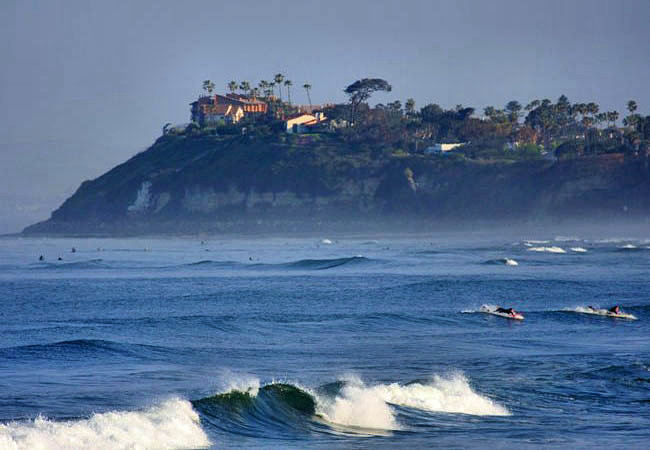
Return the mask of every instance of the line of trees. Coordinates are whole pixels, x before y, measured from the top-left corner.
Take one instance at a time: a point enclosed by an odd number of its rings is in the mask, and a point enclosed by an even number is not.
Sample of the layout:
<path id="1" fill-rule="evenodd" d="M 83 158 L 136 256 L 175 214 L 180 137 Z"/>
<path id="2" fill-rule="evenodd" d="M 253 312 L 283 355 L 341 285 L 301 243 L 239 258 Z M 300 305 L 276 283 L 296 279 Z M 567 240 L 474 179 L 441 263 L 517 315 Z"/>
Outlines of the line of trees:
<path id="1" fill-rule="evenodd" d="M 571 103 L 564 94 L 554 102 L 549 99 L 533 100 L 524 106 L 517 100 L 510 101 L 502 108 L 491 106 L 484 108 L 482 117 L 477 117 L 475 108 L 458 105 L 454 108 L 446 109 L 435 103 L 428 104 L 417 110 L 415 100 L 409 97 L 403 105 L 399 100 L 370 107 L 368 101 L 374 93 L 390 93 L 393 87 L 383 79 L 364 78 L 356 81 L 344 89 L 350 102 L 329 108 L 326 113 L 331 118 L 348 120 L 349 127 L 342 132 L 348 139 L 377 144 L 382 143 L 412 151 L 434 142 L 469 143 L 468 147 L 477 150 L 495 150 L 538 149 L 538 153 L 559 150 L 558 154 L 562 156 L 614 152 L 637 152 L 648 144 L 648 138 L 650 118 L 637 114 L 637 103 L 633 100 L 627 102 L 627 114 L 623 119 L 623 128 L 618 127 L 619 111 L 601 111 L 598 103 Z"/>
<path id="2" fill-rule="evenodd" d="M 291 97 L 293 82 L 281 73 L 277 73 L 272 77 L 272 81 L 260 80 L 256 86 L 252 86 L 249 81 L 244 81 L 238 82 L 234 80 L 227 83 L 227 89 L 232 93 L 238 93 L 254 98 L 261 98 L 268 102 L 278 102 L 284 105 L 283 96 L 283 87 L 286 94 L 287 104 L 292 105 Z M 215 84 L 210 80 L 205 80 L 202 84 L 202 89 L 210 96 L 215 89 Z M 310 91 L 313 86 L 309 83 L 304 83 L 302 87 L 305 91 L 310 105 L 311 101 Z"/>

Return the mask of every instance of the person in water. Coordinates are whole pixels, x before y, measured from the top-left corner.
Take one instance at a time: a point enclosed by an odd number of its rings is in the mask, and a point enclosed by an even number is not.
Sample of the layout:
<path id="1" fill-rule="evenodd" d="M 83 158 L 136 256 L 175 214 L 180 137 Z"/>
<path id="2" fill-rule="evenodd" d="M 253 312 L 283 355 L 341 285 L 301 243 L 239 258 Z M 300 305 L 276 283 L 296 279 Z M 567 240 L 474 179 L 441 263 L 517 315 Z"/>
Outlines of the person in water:
<path id="1" fill-rule="evenodd" d="M 508 314 L 512 316 L 516 315 L 517 314 L 515 310 L 511 307 L 506 309 L 501 307 L 496 308 L 496 312 Z"/>
<path id="2" fill-rule="evenodd" d="M 620 314 L 620 309 L 619 305 L 616 305 L 614 306 L 608 310 L 610 312 L 616 314 Z"/>

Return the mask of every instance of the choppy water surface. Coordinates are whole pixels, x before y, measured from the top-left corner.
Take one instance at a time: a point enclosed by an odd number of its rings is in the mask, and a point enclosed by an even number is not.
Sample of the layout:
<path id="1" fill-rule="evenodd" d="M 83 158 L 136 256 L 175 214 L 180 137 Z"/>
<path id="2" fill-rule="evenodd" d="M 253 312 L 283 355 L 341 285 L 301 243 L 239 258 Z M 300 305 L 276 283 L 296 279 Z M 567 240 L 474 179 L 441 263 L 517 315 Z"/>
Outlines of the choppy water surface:
<path id="1" fill-rule="evenodd" d="M 623 239 L 546 236 L 540 233 L 496 239 L 478 235 L 445 234 L 405 238 L 378 237 L 287 239 L 0 239 L 0 449 L 57 448 L 270 448 L 493 447 L 520 448 L 545 446 L 639 448 L 650 441 L 650 243 L 645 236 Z M 604 307 L 617 303 L 639 320 L 621 320 L 578 313 L 588 305 Z M 482 304 L 510 306 L 525 313 L 525 321 L 513 321 L 478 312 Z"/>

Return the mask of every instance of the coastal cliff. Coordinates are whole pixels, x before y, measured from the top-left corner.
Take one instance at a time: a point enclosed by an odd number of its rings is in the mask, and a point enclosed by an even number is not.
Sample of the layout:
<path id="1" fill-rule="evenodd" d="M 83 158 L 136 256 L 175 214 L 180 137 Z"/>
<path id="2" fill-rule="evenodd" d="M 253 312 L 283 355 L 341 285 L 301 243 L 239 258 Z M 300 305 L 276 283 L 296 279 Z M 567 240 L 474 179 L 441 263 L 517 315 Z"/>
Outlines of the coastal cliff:
<path id="1" fill-rule="evenodd" d="M 613 154 L 556 161 L 547 159 L 480 161 L 451 156 L 409 155 L 359 146 L 324 137 L 186 136 L 165 135 L 161 137 L 148 149 L 92 181 L 86 181 L 45 221 L 26 227 L 24 234 L 109 235 L 115 234 L 278 231 L 356 228 L 380 230 L 385 226 L 425 228 L 442 224 L 481 220 L 503 222 L 613 218 L 645 219 L 650 216 L 650 174 L 646 159 Z"/>

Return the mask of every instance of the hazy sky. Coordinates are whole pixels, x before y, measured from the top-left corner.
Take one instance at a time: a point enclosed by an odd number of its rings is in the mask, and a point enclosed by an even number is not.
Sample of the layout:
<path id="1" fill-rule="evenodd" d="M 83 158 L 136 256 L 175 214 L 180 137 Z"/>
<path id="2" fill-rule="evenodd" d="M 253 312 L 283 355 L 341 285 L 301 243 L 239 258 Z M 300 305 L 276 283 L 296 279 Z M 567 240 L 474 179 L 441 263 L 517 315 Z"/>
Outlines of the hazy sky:
<path id="1" fill-rule="evenodd" d="M 382 102 L 415 97 L 418 107 L 433 101 L 449 108 L 460 103 L 481 109 L 487 105 L 502 106 L 512 98 L 524 103 L 532 99 L 568 95 L 571 101 L 596 100 L 602 109 L 623 111 L 626 100 L 636 99 L 641 113 L 650 114 L 650 0 L 525 1 L 339 0 L 261 1 L 57 1 L 1 0 L 0 9 L 0 233 L 17 231 L 36 220 L 43 220 L 86 179 L 92 179 L 150 145 L 166 122 L 181 123 L 189 121 L 189 104 L 200 92 L 201 80 L 212 79 L 221 90 L 230 79 L 256 82 L 283 71 L 294 83 L 293 100 L 306 103 L 302 83 L 311 83 L 313 103 L 344 100 L 343 87 L 361 77 L 385 77 L 393 86 L 392 93 L 376 98 Z"/>

